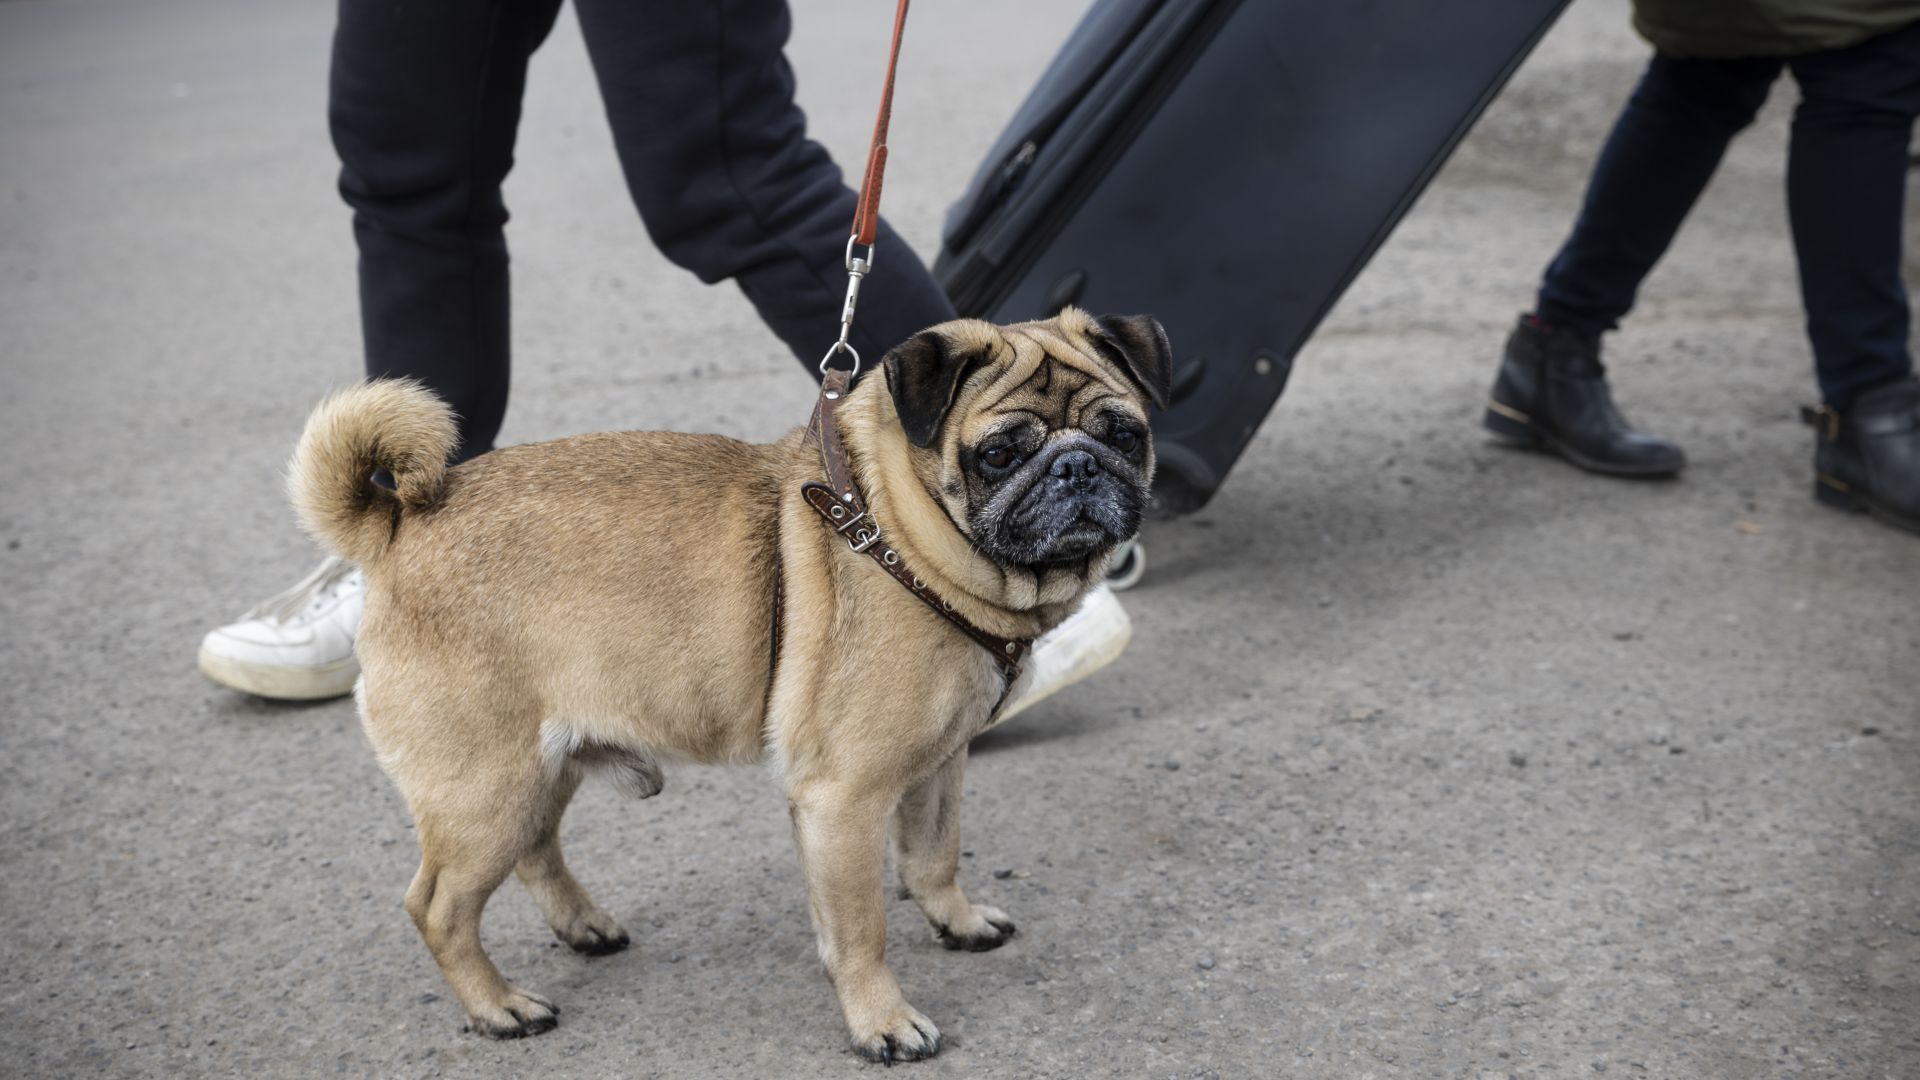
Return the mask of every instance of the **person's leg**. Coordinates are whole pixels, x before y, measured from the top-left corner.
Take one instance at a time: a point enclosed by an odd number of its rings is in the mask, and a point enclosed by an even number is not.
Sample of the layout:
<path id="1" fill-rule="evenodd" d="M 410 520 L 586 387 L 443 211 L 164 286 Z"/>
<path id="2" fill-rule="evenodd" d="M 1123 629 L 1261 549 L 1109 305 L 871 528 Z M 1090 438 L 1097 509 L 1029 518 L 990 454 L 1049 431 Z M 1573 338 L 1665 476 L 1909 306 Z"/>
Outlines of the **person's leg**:
<path id="1" fill-rule="evenodd" d="M 1849 48 L 1797 57 L 1789 63 L 1804 95 L 1794 115 L 1788 173 L 1788 201 L 1809 332 L 1823 398 L 1828 406 L 1844 412 L 1860 392 L 1908 376 L 1913 369 L 1909 348 L 1909 303 L 1902 279 L 1902 228 L 1909 142 L 1920 107 L 1920 24 Z"/>
<path id="2" fill-rule="evenodd" d="M 1790 63 L 1803 95 L 1793 123 L 1788 180 L 1788 200 L 1810 337 L 1824 406 L 1811 417 L 1818 426 L 1815 492 L 1822 502 L 1842 508 L 1870 510 L 1887 521 L 1920 533 L 1920 390 L 1909 349 L 1910 309 L 1902 278 L 1901 238 L 1909 140 L 1920 109 L 1920 24 L 1849 48 L 1797 57 Z"/>
<path id="3" fill-rule="evenodd" d="M 418 378 L 453 407 L 460 420 L 460 461 L 491 449 L 506 410 L 509 368 L 508 258 L 503 228 L 508 217 L 500 187 L 510 168 L 528 58 L 553 25 L 560 0 L 341 0 L 332 57 L 329 112 L 333 139 L 341 161 L 340 192 L 353 209 L 367 377 Z"/>
<path id="4" fill-rule="evenodd" d="M 1782 66 L 1779 60 L 1680 60 L 1656 55 L 1617 121 L 1597 162 L 1573 231 L 1546 271 L 1534 313 L 1547 322 L 1591 338 L 1614 328 L 1632 305 L 1640 283 L 1662 255 L 1713 174 L 1734 134 L 1750 123 Z"/>
<path id="5" fill-rule="evenodd" d="M 501 183 L 510 167 L 527 59 L 551 27 L 560 0 L 340 0 L 332 60 L 329 119 L 342 165 L 340 192 L 355 211 L 366 374 L 416 378 L 448 402 L 459 416 L 460 460 L 491 450 L 505 411 L 508 379 L 508 278 Z M 275 699 L 323 699 L 349 693 L 360 672 L 353 650 L 367 588 L 357 566 L 331 557 L 301 582 L 204 636 L 197 661 L 202 673 L 225 687 Z"/>
<path id="6" fill-rule="evenodd" d="M 1576 226 L 1544 274 L 1534 313 L 1523 317 L 1509 338 L 1483 423 L 1509 442 L 1550 450 L 1584 469 L 1613 476 L 1668 477 L 1685 467 L 1685 453 L 1675 443 L 1635 431 L 1613 404 L 1600 355 L 1600 339 L 1631 308 L 1640 284 L 1666 249 L 1717 166 L 1730 139 L 1753 118 L 1780 68 L 1780 60 L 1681 60 L 1656 55 L 1622 113 L 1598 158 Z"/>
<path id="7" fill-rule="evenodd" d="M 771 328 L 811 371 L 835 339 L 846 280 L 842 259 L 857 198 L 823 147 L 807 138 L 804 115 L 794 100 L 795 79 L 782 51 L 792 22 L 785 0 L 725 0 L 710 4 L 641 3 L 634 0 L 576 0 L 628 186 L 649 233 L 665 255 L 711 284 L 732 277 Z M 956 316 L 948 299 L 910 247 L 883 220 L 875 252 L 875 272 L 866 279 L 852 341 L 869 370 L 885 351 L 925 327 Z"/>

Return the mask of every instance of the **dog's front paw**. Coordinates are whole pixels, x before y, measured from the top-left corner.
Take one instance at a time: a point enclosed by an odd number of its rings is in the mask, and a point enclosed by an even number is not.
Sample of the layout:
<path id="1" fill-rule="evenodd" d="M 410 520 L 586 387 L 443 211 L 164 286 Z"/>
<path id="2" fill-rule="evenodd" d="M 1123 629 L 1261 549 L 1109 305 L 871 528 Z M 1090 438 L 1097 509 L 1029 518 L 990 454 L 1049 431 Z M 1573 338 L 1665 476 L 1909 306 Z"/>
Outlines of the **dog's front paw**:
<path id="1" fill-rule="evenodd" d="M 890 1065 L 896 1062 L 915 1061 L 934 1057 L 942 1047 L 938 1029 L 929 1018 L 902 1002 L 890 1017 L 868 1030 L 854 1029 L 852 1041 L 853 1050 L 868 1060 Z"/>
<path id="2" fill-rule="evenodd" d="M 610 916 L 594 907 L 577 916 L 565 925 L 553 928 L 556 936 L 576 952 L 590 956 L 603 956 L 626 949 L 630 943 L 629 933 Z"/>
<path id="3" fill-rule="evenodd" d="M 469 1010 L 469 1030 L 497 1039 L 516 1039 L 541 1034 L 556 1027 L 559 1008 L 543 997 L 512 987 L 500 1001 Z"/>
<path id="4" fill-rule="evenodd" d="M 1018 932 L 1016 926 L 1005 913 L 996 908 L 983 905 L 971 905 L 967 916 L 950 924 L 934 927 L 940 941 L 946 949 L 981 952 L 995 949 L 1004 944 Z"/>

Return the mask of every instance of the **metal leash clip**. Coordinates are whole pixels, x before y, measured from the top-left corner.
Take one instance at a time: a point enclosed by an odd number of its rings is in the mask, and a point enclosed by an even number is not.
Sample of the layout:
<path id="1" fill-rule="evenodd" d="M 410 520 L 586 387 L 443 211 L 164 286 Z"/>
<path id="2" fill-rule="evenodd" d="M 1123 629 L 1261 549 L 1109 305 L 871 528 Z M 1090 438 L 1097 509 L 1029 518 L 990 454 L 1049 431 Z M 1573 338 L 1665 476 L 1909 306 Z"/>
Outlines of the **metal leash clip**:
<path id="1" fill-rule="evenodd" d="M 819 365 L 819 369 L 823 374 L 828 371 L 830 362 L 836 354 L 844 352 L 851 357 L 852 365 L 849 371 L 849 379 L 858 374 L 861 364 L 859 353 L 849 342 L 850 331 L 854 319 L 863 278 L 873 269 L 874 245 L 868 243 L 864 259 L 853 254 L 858 240 L 857 234 L 849 237 L 843 260 L 849 276 L 848 284 L 841 314 L 839 338 L 826 353 Z"/>

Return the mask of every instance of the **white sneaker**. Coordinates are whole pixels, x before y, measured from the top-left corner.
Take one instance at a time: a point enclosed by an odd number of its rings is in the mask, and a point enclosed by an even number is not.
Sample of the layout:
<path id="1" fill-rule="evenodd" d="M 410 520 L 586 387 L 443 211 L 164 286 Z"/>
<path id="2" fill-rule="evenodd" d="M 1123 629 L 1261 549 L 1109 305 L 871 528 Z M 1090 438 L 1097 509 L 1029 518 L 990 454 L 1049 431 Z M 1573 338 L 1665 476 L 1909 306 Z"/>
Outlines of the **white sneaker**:
<path id="1" fill-rule="evenodd" d="M 1078 611 L 1037 641 L 1028 661 L 1026 686 L 995 715 L 988 727 L 1000 724 L 1064 688 L 1086 678 L 1117 659 L 1131 639 L 1131 620 L 1110 587 L 1103 582 L 1087 595 Z"/>
<path id="2" fill-rule="evenodd" d="M 366 583 L 357 565 L 337 557 L 330 557 L 294 587 L 258 605 L 235 622 L 208 632 L 200 647 L 197 664 L 204 675 L 223 686 L 264 697 L 285 700 L 318 700 L 349 694 L 361 671 L 352 650 L 363 612 Z"/>

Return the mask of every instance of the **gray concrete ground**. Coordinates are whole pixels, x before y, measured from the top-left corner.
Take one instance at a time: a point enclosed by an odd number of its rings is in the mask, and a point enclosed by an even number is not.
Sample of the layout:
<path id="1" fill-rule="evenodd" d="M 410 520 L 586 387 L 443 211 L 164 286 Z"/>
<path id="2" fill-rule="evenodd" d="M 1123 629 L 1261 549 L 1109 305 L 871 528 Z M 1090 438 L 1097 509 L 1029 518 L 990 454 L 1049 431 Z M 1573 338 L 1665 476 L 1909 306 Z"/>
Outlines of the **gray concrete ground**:
<path id="1" fill-rule="evenodd" d="M 1634 1077 L 1920 1077 L 1919 541 L 1811 504 L 1808 437 L 1792 411 L 1812 394 L 1780 191 L 1788 88 L 1733 155 L 1613 349 L 1620 397 L 1645 425 L 1684 439 L 1695 465 L 1671 485 L 1613 483 L 1487 444 L 1475 422 L 1500 337 L 1570 218 L 1597 142 L 1644 59 L 1619 0 L 1581 0 L 1510 86 L 1301 359 L 1295 383 L 1218 502 L 1198 518 L 1149 528 L 1152 574 L 1128 599 L 1139 632 L 1124 664 L 980 741 L 968 782 L 966 885 L 1020 920 L 1022 937 L 991 955 L 946 954 L 907 904 L 894 904 L 891 958 L 908 993 L 950 1036 L 933 1076 Z M 315 557 L 281 500 L 277 471 L 311 402 L 358 371 L 351 246 L 323 121 L 327 4 L 17 0 L 0 6 L 0 738 L 0 1073 L 17 1076 L 834 1076 L 858 1072 L 817 962 L 781 800 L 762 771 L 676 770 L 664 798 L 637 806 L 590 789 L 565 826 L 574 866 L 637 937 L 628 954 L 587 961 L 557 947 L 517 883 L 495 897 L 485 934 L 504 969 L 564 1004 L 563 1027 L 537 1040 L 501 1045 L 470 1036 L 398 902 L 415 860 L 407 817 L 362 740 L 349 702 L 286 708 L 216 690 L 192 670 L 199 633 L 301 574 Z M 568 18 L 536 63 L 512 203 L 518 364 L 511 442 L 624 425 L 772 436 L 803 416 L 811 386 L 731 287 L 703 288 L 653 253 L 625 200 L 577 33 Z M 913 241 L 930 251 L 940 214 L 1079 6 L 994 0 L 916 6 L 896 122 L 889 208 Z M 862 151 L 884 5 L 806 0 L 793 52 L 816 132 L 847 162 Z"/>

